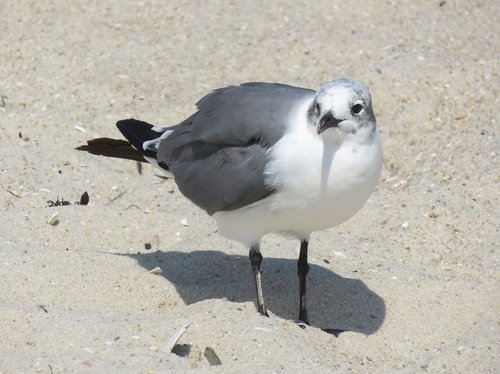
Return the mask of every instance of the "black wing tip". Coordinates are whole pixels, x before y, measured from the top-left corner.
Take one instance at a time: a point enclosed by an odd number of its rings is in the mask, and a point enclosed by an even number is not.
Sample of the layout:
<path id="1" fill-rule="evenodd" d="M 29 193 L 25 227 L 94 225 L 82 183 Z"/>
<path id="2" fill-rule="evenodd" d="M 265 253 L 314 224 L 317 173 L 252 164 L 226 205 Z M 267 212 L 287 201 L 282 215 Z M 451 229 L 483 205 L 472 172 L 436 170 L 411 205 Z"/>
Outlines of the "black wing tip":
<path id="1" fill-rule="evenodd" d="M 145 126 L 149 128 L 150 129 L 154 127 L 154 126 L 144 121 L 139 120 L 132 118 L 128 118 L 130 119 L 125 119 L 117 121 L 116 125 L 119 130 L 121 131 L 126 128 L 132 126 Z"/>
<path id="2" fill-rule="evenodd" d="M 152 130 L 154 126 L 144 121 L 137 120 L 133 118 L 118 121 L 116 124 L 117 127 L 122 134 L 132 145 L 134 147 L 144 153 L 143 146 L 143 142 L 158 138 L 160 134 L 156 131 Z"/>

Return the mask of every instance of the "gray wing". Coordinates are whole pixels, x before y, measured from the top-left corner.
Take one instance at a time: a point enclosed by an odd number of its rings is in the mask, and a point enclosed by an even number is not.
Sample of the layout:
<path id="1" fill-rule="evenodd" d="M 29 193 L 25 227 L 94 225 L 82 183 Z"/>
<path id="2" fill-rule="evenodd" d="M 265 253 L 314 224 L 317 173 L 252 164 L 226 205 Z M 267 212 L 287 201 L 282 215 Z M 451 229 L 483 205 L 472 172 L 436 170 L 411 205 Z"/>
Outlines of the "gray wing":
<path id="1" fill-rule="evenodd" d="M 176 127 L 172 133 L 159 143 L 157 161 L 167 165 L 182 193 L 196 204 L 211 214 L 221 210 L 235 210 L 268 196 L 272 191 L 272 187 L 265 185 L 264 171 L 267 160 L 267 150 L 283 136 L 287 127 L 291 111 L 306 100 L 314 95 L 315 91 L 280 84 L 260 83 L 247 83 L 247 84 L 219 89 L 204 97 L 197 103 L 198 111 Z"/>

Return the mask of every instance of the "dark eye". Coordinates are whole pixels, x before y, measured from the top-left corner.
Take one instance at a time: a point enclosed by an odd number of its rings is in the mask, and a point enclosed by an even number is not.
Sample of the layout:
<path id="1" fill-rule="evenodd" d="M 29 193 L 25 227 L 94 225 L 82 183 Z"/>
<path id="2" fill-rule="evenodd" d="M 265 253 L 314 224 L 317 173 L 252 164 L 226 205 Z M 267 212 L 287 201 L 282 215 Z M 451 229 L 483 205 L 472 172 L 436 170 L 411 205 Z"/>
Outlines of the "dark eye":
<path id="1" fill-rule="evenodd" d="M 320 108 L 321 110 L 320 105 L 317 101 L 316 104 L 315 108 L 317 113 L 320 113 Z"/>
<path id="2" fill-rule="evenodd" d="M 363 107 L 361 104 L 356 104 L 351 107 L 351 111 L 353 115 L 357 115 L 358 114 L 362 111 Z"/>

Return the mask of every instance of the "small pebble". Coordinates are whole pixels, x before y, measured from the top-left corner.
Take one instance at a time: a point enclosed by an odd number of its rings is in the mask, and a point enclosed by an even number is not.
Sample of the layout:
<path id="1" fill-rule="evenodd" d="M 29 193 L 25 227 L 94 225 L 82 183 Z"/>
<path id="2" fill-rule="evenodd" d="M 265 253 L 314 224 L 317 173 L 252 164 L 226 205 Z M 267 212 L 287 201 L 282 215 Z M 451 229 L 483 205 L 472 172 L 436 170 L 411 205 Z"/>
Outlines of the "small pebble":
<path id="1" fill-rule="evenodd" d="M 441 182 L 448 182 L 452 179 L 451 176 L 447 175 L 444 175 L 441 180 L 443 181 Z"/>
<path id="2" fill-rule="evenodd" d="M 148 273 L 155 274 L 160 274 L 162 273 L 162 269 L 159 267 L 155 267 L 155 268 L 150 270 Z"/>
<path id="3" fill-rule="evenodd" d="M 204 353 L 205 358 L 206 358 L 210 365 L 211 366 L 217 365 L 221 365 L 222 363 L 220 359 L 215 352 L 212 347 L 206 347 Z"/>
<path id="4" fill-rule="evenodd" d="M 81 132 L 85 132 L 88 130 L 81 124 L 76 124 L 74 128 L 79 131 Z"/>
<path id="5" fill-rule="evenodd" d="M 84 192 L 81 197 L 80 200 L 80 205 L 88 205 L 89 201 L 89 196 L 87 192 Z"/>
<path id="6" fill-rule="evenodd" d="M 47 221 L 47 223 L 53 226 L 57 225 L 59 222 L 59 216 L 58 212 L 55 212 Z"/>

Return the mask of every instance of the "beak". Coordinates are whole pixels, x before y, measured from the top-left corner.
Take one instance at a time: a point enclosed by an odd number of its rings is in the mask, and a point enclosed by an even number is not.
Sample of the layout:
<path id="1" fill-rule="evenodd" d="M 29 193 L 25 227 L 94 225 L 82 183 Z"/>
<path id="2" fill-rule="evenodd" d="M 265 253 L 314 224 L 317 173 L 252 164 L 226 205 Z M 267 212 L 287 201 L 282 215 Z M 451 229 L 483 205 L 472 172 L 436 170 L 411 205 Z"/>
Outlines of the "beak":
<path id="1" fill-rule="evenodd" d="M 333 116 L 331 112 L 328 112 L 321 118 L 317 126 L 317 133 L 318 135 L 325 131 L 326 129 L 336 127 L 344 120 L 342 119 L 338 119 L 334 117 Z"/>

